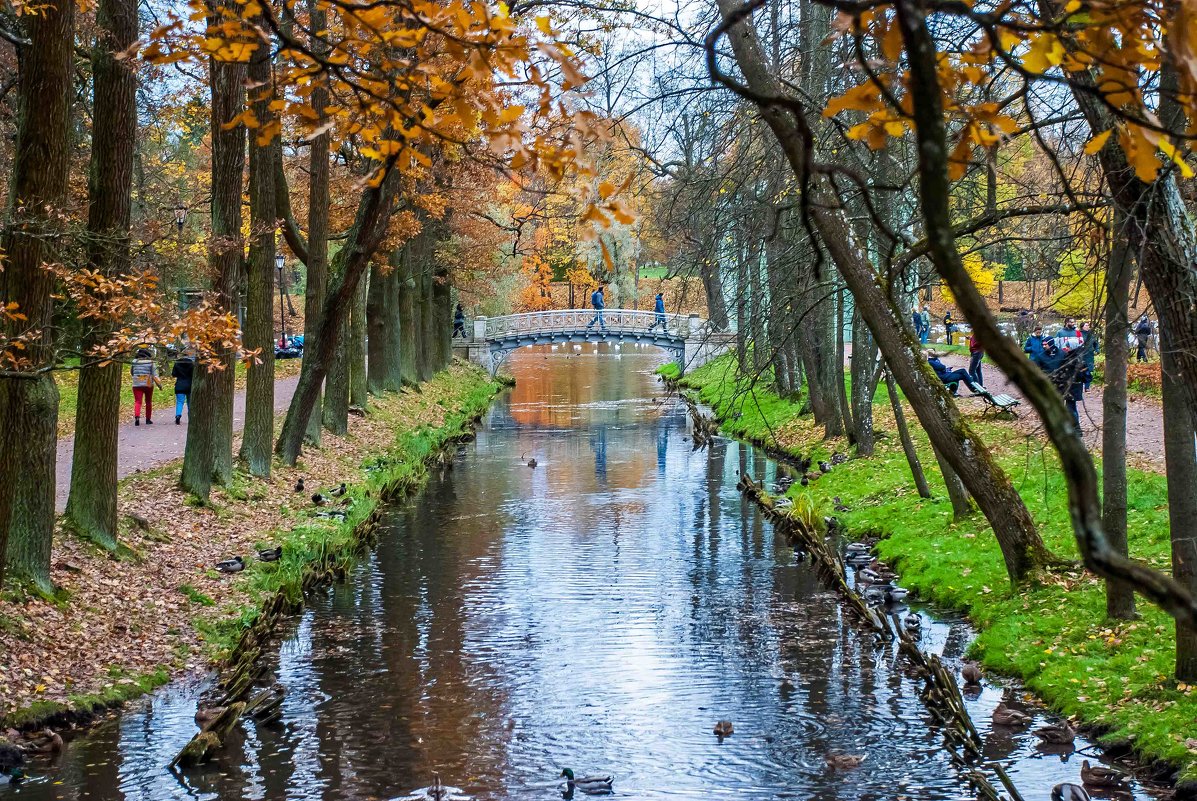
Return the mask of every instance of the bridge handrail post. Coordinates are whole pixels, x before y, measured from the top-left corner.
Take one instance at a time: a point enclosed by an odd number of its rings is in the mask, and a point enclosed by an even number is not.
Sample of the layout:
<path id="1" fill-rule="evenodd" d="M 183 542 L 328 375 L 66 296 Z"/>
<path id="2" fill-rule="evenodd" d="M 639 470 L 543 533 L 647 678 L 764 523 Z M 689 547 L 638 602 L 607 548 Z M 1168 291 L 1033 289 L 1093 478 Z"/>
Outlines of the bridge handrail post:
<path id="1" fill-rule="evenodd" d="M 486 329 L 487 325 L 487 316 L 478 316 L 474 318 L 473 325 L 473 338 L 476 340 L 485 340 L 487 337 Z"/>

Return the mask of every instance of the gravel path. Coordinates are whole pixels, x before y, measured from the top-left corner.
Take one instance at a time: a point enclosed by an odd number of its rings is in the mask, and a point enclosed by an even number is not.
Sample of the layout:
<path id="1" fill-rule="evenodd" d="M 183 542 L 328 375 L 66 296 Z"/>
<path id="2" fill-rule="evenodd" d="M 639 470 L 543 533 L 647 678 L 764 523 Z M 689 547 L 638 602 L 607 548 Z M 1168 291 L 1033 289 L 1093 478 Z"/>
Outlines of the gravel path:
<path id="1" fill-rule="evenodd" d="M 1127 449 L 1133 460 L 1157 470 L 1164 468 L 1162 407 L 1159 401 L 1150 397 L 1131 395 L 1128 405 L 1127 420 Z M 1043 434 L 1042 427 L 1033 409 L 1009 379 L 993 364 L 986 362 L 982 369 L 983 384 L 992 394 L 1007 394 L 1024 400 L 1019 408 L 1018 426 L 1028 432 Z M 1080 409 L 1081 422 L 1086 444 L 1096 455 L 1101 453 L 1103 410 L 1103 388 L 1095 384 L 1086 394 Z M 952 354 L 942 357 L 944 363 L 954 368 L 967 369 L 968 359 Z M 981 407 L 983 401 L 979 400 L 967 402 L 966 408 Z M 967 388 L 961 386 L 961 398 L 966 401 L 969 396 Z"/>
<path id="2" fill-rule="evenodd" d="M 181 426 L 174 425 L 174 394 L 168 390 L 154 392 L 155 410 L 155 421 L 153 426 L 134 426 L 131 420 L 122 423 L 118 435 L 118 478 L 123 478 L 133 473 L 146 470 L 184 456 L 188 420 L 185 413 Z M 73 439 L 60 439 L 57 450 L 56 477 L 56 509 L 60 513 L 64 510 L 69 490 L 74 443 Z M 298 382 L 298 375 L 277 380 L 275 387 L 275 412 L 285 412 Z M 234 409 L 234 430 L 239 432 L 243 426 L 245 406 L 245 391 L 240 391 L 235 394 Z"/>

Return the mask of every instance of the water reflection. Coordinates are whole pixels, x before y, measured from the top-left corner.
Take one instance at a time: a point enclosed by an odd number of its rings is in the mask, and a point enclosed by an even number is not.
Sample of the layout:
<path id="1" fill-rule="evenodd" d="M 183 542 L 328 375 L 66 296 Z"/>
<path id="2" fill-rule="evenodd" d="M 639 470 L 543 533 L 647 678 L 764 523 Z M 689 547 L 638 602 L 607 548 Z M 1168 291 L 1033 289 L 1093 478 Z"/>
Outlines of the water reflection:
<path id="1" fill-rule="evenodd" d="M 759 453 L 721 439 L 698 451 L 686 435 L 685 409 L 666 401 L 651 372 L 663 358 L 650 349 L 598 347 L 519 351 L 510 360 L 519 385 L 494 408 L 478 438 L 413 503 L 392 511 L 388 532 L 345 582 L 315 601 L 281 645 L 272 665 L 287 694 L 280 723 L 247 731 L 216 764 L 177 778 L 163 767 L 192 734 L 195 688 L 174 688 L 69 746 L 58 764 L 35 767 L 42 779 L 0 797 L 92 799 L 366 799 L 395 797 L 429 783 L 434 772 L 480 799 L 558 798 L 560 769 L 614 772 L 616 793 L 629 798 L 963 799 L 973 797 L 946 756 L 918 698 L 920 685 L 894 653 L 853 628 L 834 595 L 826 591 L 734 489 L 739 472 L 769 477 L 773 468 Z M 1053 782 L 1075 778 L 1076 766 L 1037 754 L 1024 738 L 988 741 L 994 756 L 1023 755 L 1014 770 L 1027 798 L 1043 797 Z M 967 638 L 963 625 L 946 624 L 927 631 L 931 647 L 958 656 Z M 859 771 L 831 771 L 828 754 L 865 754 Z M 733 720 L 736 734 L 720 742 L 711 732 L 716 719 Z M 991 709 L 999 693 L 991 690 L 972 703 Z"/>

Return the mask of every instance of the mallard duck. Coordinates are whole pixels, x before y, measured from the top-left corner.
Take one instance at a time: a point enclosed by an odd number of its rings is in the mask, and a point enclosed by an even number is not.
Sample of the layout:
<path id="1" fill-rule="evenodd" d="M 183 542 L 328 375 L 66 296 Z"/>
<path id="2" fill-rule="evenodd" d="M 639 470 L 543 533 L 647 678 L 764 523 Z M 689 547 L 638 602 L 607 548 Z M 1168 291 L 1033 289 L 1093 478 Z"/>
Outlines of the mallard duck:
<path id="1" fill-rule="evenodd" d="M 774 504 L 775 508 L 790 508 L 794 505 L 792 499 L 785 497 L 775 499 Z"/>
<path id="2" fill-rule="evenodd" d="M 1075 729 L 1066 721 L 1062 721 L 1057 724 L 1051 724 L 1035 729 L 1032 733 L 1042 741 L 1046 743 L 1062 745 L 1067 745 L 1073 743 L 1076 735 Z"/>
<path id="3" fill-rule="evenodd" d="M 216 569 L 220 572 L 228 574 L 236 573 L 242 571 L 245 566 L 243 558 L 239 556 L 234 556 L 233 558 L 221 561 L 216 564 Z"/>
<path id="4" fill-rule="evenodd" d="M 719 737 L 722 738 L 732 735 L 734 732 L 734 726 L 730 720 L 719 720 L 714 726 L 713 733 Z"/>
<path id="5" fill-rule="evenodd" d="M 865 760 L 867 755 L 835 754 L 828 754 L 825 758 L 827 765 L 834 770 L 845 770 L 854 769 L 860 766 Z"/>
<path id="6" fill-rule="evenodd" d="M 438 773 L 434 773 L 432 785 L 414 791 L 404 798 L 413 801 L 453 801 L 458 798 L 463 801 L 468 798 L 461 789 L 442 784 Z"/>
<path id="7" fill-rule="evenodd" d="M 1051 793 L 1051 801 L 1090 801 L 1090 797 L 1086 790 L 1082 787 L 1071 783 L 1064 783 L 1053 786 Z"/>
<path id="8" fill-rule="evenodd" d="M 982 672 L 979 666 L 974 662 L 965 662 L 960 673 L 966 687 L 976 687 L 981 685 Z"/>
<path id="9" fill-rule="evenodd" d="M 0 786 L 13 785 L 18 785 L 24 781 L 27 777 L 23 770 L 18 766 L 7 771 L 0 771 Z"/>
<path id="10" fill-rule="evenodd" d="M 844 513 L 851 511 L 849 507 L 844 504 L 838 496 L 837 495 L 833 500 L 835 512 Z"/>
<path id="11" fill-rule="evenodd" d="M 226 707 L 222 706 L 214 706 L 206 707 L 202 706 L 197 709 L 194 718 L 195 722 L 201 730 L 205 730 L 225 712 Z"/>
<path id="12" fill-rule="evenodd" d="M 993 723 L 998 726 L 1017 727 L 1028 725 L 1031 721 L 1030 716 L 1017 710 L 1007 707 L 1002 702 L 994 711 L 992 717 Z"/>
<path id="13" fill-rule="evenodd" d="M 920 615 L 913 613 L 907 615 L 903 622 L 904 628 L 913 635 L 918 635 L 921 631 L 922 624 Z"/>
<path id="14" fill-rule="evenodd" d="M 31 741 L 30 745 L 32 750 L 38 753 L 47 754 L 60 754 L 64 747 L 64 742 L 62 737 L 52 729 L 46 728 L 39 737 Z"/>
<path id="15" fill-rule="evenodd" d="M 304 491 L 305 487 L 304 478 L 300 477 L 296 482 L 294 486 L 294 492 L 298 493 Z"/>
<path id="16" fill-rule="evenodd" d="M 340 497 L 345 495 L 347 491 L 347 486 L 345 482 L 341 482 L 338 487 L 331 491 L 329 494 L 335 497 Z"/>
<path id="17" fill-rule="evenodd" d="M 838 465 L 842 464 L 848 460 L 848 457 L 844 454 L 840 452 L 836 451 L 832 455 L 829 462 L 833 465 Z"/>
<path id="18" fill-rule="evenodd" d="M 576 778 L 572 769 L 564 768 L 560 774 L 560 778 L 565 778 L 569 787 L 580 791 L 586 794 L 604 794 L 611 793 L 613 788 L 613 775 L 590 775 Z"/>
<path id="19" fill-rule="evenodd" d="M 832 470 L 831 465 L 824 461 L 819 461 L 817 465 L 821 473 L 828 473 Z"/>
<path id="20" fill-rule="evenodd" d="M 282 546 L 276 546 L 275 548 L 263 549 L 258 550 L 257 554 L 259 561 L 266 562 L 274 562 L 280 560 L 282 553 Z"/>
<path id="21" fill-rule="evenodd" d="M 1091 766 L 1088 760 L 1083 760 L 1081 770 L 1081 777 L 1084 785 L 1101 788 L 1125 788 L 1125 776 L 1119 771 L 1101 765 Z"/>
<path id="22" fill-rule="evenodd" d="M 320 493 L 316 493 L 311 496 L 312 503 L 317 506 L 327 506 L 330 502 L 328 498 Z"/>
<path id="23" fill-rule="evenodd" d="M 11 742 L 6 742 L 0 739 L 0 777 L 9 776 L 14 769 L 18 771 L 25 764 L 25 755 L 21 748 Z M 10 738 L 15 742 L 20 736 L 18 732 L 15 738 Z M 4 783 L 1 779 L 0 783 Z"/>
<path id="24" fill-rule="evenodd" d="M 538 461 L 534 458 L 528 459 L 527 466 L 530 468 L 534 469 L 538 466 Z"/>

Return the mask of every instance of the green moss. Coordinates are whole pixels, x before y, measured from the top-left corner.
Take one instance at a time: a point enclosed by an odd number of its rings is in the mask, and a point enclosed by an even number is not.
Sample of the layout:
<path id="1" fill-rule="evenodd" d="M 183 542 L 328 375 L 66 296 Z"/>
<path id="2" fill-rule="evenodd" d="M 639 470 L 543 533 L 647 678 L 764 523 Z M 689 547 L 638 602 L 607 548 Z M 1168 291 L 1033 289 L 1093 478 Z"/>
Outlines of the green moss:
<path id="1" fill-rule="evenodd" d="M 982 515 L 955 522 L 926 438 L 911 413 L 912 434 L 936 498 L 918 498 L 897 436 L 881 436 L 874 458 L 847 461 L 805 489 L 791 488 L 791 496 L 806 494 L 829 513 L 835 496 L 851 510 L 837 515 L 850 531 L 882 535 L 878 553 L 898 567 L 902 582 L 923 598 L 966 613 L 980 631 L 972 651 L 990 670 L 1018 677 L 1054 709 L 1105 729 L 1110 740 L 1129 739 L 1144 758 L 1166 760 L 1182 769 L 1182 777 L 1197 777 L 1197 755 L 1184 744 L 1197 718 L 1197 690 L 1173 682 L 1174 623 L 1155 607 L 1140 601 L 1141 620 L 1126 622 L 1105 619 L 1104 583 L 1082 570 L 1044 575 L 1016 592 L 1009 584 L 997 542 Z M 751 391 L 734 373 L 734 358 L 723 357 L 683 377 L 680 384 L 716 410 L 728 434 L 768 444 L 804 457 L 822 458 L 842 443 L 823 441 L 820 429 L 798 414 L 798 404 L 780 399 L 762 388 Z M 974 418 L 969 425 L 987 442 L 1020 491 L 1048 547 L 1057 554 L 1079 559 L 1068 512 L 1066 485 L 1055 454 L 1038 437 L 1022 435 L 1007 424 Z M 1128 527 L 1132 556 L 1166 571 L 1171 563 L 1165 476 L 1128 468 Z M 891 418 L 878 411 L 878 424 Z"/>
<path id="2" fill-rule="evenodd" d="M 191 586 L 185 584 L 178 587 L 178 591 L 194 604 L 209 607 L 214 606 L 215 602 L 212 598 Z"/>
<path id="3" fill-rule="evenodd" d="M 167 683 L 171 677 L 167 667 L 160 667 L 147 673 L 139 674 L 128 674 L 118 669 L 108 671 L 115 682 L 98 693 L 91 694 L 71 695 L 66 702 L 52 701 L 38 701 L 3 718 L 2 725 L 6 728 L 25 729 L 34 727 L 57 715 L 69 713 L 83 717 L 96 714 L 104 710 L 145 694 Z"/>

